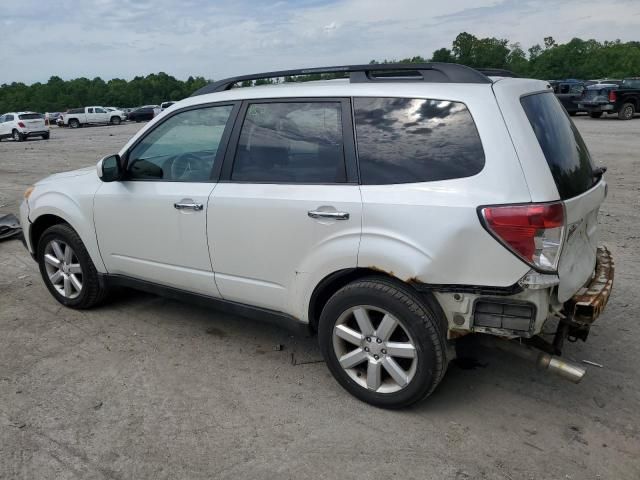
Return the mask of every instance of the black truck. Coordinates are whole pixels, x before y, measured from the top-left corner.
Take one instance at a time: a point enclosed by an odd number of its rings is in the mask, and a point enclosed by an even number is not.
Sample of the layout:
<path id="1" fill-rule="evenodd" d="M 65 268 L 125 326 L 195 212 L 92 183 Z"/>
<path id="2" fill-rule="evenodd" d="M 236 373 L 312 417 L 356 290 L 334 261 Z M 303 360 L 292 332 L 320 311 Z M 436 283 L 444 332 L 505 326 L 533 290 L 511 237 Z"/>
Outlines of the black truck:
<path id="1" fill-rule="evenodd" d="M 579 100 L 577 106 L 582 111 L 586 111 L 594 118 L 600 118 L 604 113 L 611 114 L 616 114 L 620 120 L 629 120 L 633 118 L 636 112 L 640 112 L 640 78 L 628 78 L 623 80 L 620 85 L 610 84 L 599 84 L 588 86 Z"/>
<path id="2" fill-rule="evenodd" d="M 549 82 L 553 89 L 556 96 L 568 113 L 573 116 L 580 112 L 584 112 L 584 109 L 580 108 L 578 102 L 581 98 L 585 88 L 585 83 L 581 81 L 569 79 L 571 80 L 551 80 Z"/>

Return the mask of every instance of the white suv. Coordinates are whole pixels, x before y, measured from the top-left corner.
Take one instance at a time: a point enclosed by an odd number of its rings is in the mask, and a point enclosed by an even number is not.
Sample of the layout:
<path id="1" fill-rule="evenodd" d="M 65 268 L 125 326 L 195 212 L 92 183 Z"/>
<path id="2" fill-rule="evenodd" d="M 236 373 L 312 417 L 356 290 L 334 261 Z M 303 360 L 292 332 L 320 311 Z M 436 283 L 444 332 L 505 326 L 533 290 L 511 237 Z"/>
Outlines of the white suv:
<path id="1" fill-rule="evenodd" d="M 0 116 L 0 140 L 7 138 L 12 138 L 16 141 L 22 141 L 30 137 L 38 136 L 46 140 L 50 139 L 50 132 L 49 128 L 45 123 L 45 119 L 43 114 L 34 112 L 11 112 Z"/>
<path id="2" fill-rule="evenodd" d="M 586 339 L 590 326 L 607 303 L 613 280 L 613 264 L 606 248 L 597 248 L 597 215 L 607 191 L 602 168 L 595 168 L 581 136 L 545 81 L 483 75 L 480 71 L 453 64 L 369 65 L 281 72 L 231 78 L 208 86 L 156 117 L 115 154 L 91 168 L 51 176 L 27 190 L 20 214 L 28 248 L 38 262 L 45 283 L 56 300 L 69 307 L 88 308 L 102 301 L 110 285 L 124 285 L 209 304 L 257 318 L 315 329 L 328 367 L 343 387 L 363 401 L 386 407 L 403 407 L 429 395 L 444 376 L 456 339 L 473 332 L 576 382 L 585 370 L 559 357 L 564 337 Z M 240 81 L 307 74 L 344 72 L 349 78 L 232 89 Z M 548 319 L 560 320 L 553 343 L 543 341 L 539 335 Z"/>

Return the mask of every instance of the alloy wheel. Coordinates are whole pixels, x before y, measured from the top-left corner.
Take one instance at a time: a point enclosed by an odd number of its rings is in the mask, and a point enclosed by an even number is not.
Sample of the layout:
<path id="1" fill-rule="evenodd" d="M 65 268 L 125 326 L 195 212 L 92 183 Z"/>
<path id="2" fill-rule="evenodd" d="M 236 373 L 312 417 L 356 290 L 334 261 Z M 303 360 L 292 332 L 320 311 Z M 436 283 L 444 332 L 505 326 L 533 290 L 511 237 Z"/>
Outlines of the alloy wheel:
<path id="1" fill-rule="evenodd" d="M 416 373 L 418 357 L 415 343 L 400 320 L 390 313 L 381 308 L 370 306 L 355 306 L 345 311 L 338 319 L 333 330 L 333 347 L 339 363 L 352 380 L 364 388 L 377 393 L 394 393 L 408 386 Z"/>
<path id="2" fill-rule="evenodd" d="M 70 245 L 61 240 L 52 240 L 45 246 L 44 257 L 44 262 L 46 271 L 50 282 L 57 292 L 62 296 L 69 299 L 77 298 L 81 294 L 83 283 L 83 276 L 82 269 L 77 256 Z"/>

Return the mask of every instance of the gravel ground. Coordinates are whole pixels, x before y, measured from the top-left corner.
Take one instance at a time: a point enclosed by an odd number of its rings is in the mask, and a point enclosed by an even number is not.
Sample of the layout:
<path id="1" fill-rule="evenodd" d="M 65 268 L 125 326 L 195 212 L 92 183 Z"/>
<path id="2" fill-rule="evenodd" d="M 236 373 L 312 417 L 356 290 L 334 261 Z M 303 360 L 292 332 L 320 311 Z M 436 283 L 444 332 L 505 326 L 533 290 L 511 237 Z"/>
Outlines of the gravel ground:
<path id="1" fill-rule="evenodd" d="M 341 389 L 321 361 L 315 338 L 293 338 L 284 330 L 142 293 L 123 291 L 111 303 L 92 311 L 75 311 L 58 306 L 42 284 L 36 266 L 18 240 L 0 242 L 0 479 L 285 478 L 530 479 L 640 479 L 640 365 L 638 288 L 640 260 L 640 121 L 597 120 L 581 117 L 575 120 L 597 161 L 608 166 L 609 197 L 601 212 L 601 235 L 616 259 L 616 283 L 608 308 L 596 324 L 587 343 L 568 344 L 565 352 L 570 359 L 598 361 L 604 368 L 592 367 L 579 386 L 539 373 L 524 362 L 496 352 L 475 348 L 476 369 L 453 364 L 433 397 L 405 411 L 384 411 L 362 404 Z M 94 164 L 102 156 L 116 151 L 141 125 L 52 131 L 51 140 L 0 143 L 0 213 L 16 212 L 25 187 L 48 174 Z"/>

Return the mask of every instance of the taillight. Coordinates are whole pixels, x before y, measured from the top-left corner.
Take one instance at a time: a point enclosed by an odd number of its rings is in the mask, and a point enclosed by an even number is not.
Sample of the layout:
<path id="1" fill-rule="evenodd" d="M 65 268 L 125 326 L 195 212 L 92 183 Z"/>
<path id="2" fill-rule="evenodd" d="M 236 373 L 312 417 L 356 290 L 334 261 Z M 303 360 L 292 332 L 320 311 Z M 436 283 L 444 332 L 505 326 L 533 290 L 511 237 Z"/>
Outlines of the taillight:
<path id="1" fill-rule="evenodd" d="M 616 102 L 617 98 L 617 95 L 615 90 L 610 90 L 609 92 L 608 99 L 609 97 L 609 102 Z"/>
<path id="2" fill-rule="evenodd" d="M 18 126 L 21 128 L 26 128 L 24 123 L 20 121 L 19 123 L 18 121 Z"/>
<path id="3" fill-rule="evenodd" d="M 485 228 L 510 250 L 527 263 L 539 270 L 550 271 L 556 271 L 564 235 L 564 208 L 562 203 L 546 204 L 510 205 L 483 207 L 480 211 L 480 216 Z"/>

